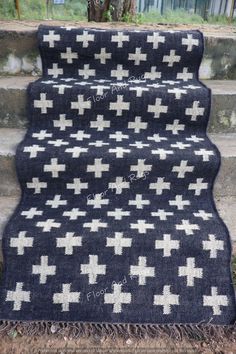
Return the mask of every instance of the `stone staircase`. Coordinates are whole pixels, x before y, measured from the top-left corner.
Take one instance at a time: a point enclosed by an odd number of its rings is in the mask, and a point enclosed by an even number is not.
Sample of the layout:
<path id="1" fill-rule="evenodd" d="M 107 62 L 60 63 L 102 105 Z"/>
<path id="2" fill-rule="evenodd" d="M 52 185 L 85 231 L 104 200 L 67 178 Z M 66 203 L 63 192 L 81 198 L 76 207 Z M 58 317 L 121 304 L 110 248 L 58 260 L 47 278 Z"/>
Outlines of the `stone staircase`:
<path id="1" fill-rule="evenodd" d="M 36 29 L 25 28 L 13 30 L 0 30 L 0 159 L 0 239 L 5 224 L 19 201 L 20 191 L 16 175 L 14 160 L 16 146 L 23 138 L 27 124 L 26 111 L 26 89 L 29 82 L 36 79 L 37 75 L 41 73 L 41 65 L 38 50 L 36 44 Z M 222 157 L 221 166 L 214 188 L 214 196 L 218 211 L 229 228 L 233 245 L 236 251 L 236 133 L 236 56 L 235 51 L 236 35 L 222 37 L 205 34 L 205 49 L 203 61 L 200 70 L 200 77 L 212 90 L 212 106 L 208 130 L 209 136 L 219 149 Z"/>

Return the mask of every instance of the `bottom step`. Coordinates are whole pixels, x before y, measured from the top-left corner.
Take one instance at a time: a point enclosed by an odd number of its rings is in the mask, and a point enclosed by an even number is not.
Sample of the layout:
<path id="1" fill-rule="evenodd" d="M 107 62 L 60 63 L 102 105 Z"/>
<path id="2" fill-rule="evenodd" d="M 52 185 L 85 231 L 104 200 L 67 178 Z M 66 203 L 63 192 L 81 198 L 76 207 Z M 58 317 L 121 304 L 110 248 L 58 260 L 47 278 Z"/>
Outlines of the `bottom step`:
<path id="1" fill-rule="evenodd" d="M 232 242 L 233 250 L 233 254 L 236 254 L 236 225 L 235 221 L 236 217 L 236 196 L 231 197 L 223 197 L 215 198 L 216 205 L 220 215 L 224 221 L 228 228 L 230 233 Z M 0 197 L 0 211 L 1 209 L 0 217 L 0 240 L 1 240 L 4 228 L 9 218 L 12 214 L 19 200 L 19 197 Z M 1 247 L 0 248 L 0 261 L 2 260 Z"/>

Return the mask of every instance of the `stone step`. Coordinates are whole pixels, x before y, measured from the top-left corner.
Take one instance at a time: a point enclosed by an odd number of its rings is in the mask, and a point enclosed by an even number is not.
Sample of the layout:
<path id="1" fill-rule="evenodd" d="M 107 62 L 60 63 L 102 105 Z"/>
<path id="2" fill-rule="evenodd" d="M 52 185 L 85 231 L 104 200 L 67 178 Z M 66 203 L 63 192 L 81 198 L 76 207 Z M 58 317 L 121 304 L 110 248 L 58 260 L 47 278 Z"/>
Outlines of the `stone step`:
<path id="1" fill-rule="evenodd" d="M 230 235 L 232 243 L 233 250 L 233 254 L 236 255 L 236 223 L 234 222 L 236 217 L 236 197 L 223 197 L 219 198 L 215 198 L 216 205 L 218 212 L 228 228 Z M 5 197 L 1 196 L 0 199 L 0 211 L 1 209 L 0 218 L 0 263 L 2 259 L 1 248 L 1 241 L 4 228 L 7 222 L 11 216 L 19 202 L 19 196 L 15 197 Z"/>
<path id="2" fill-rule="evenodd" d="M 19 23 L 14 25 L 12 23 L 1 26 L 0 35 L 0 74 L 9 74 L 14 75 L 22 74 L 35 75 L 41 73 L 41 62 L 37 45 L 36 35 L 39 22 L 36 22 L 29 25 Z M 215 32 L 211 31 L 209 32 L 203 28 L 205 43 L 205 48 L 204 55 L 200 69 L 200 79 L 236 79 L 236 56 L 235 52 L 236 40 L 236 35 L 234 31 L 228 34 L 225 30 Z M 139 29 L 148 29 L 155 30 L 166 29 L 166 26 L 162 26 L 153 24 L 151 26 L 145 25 L 139 27 Z M 115 26 L 121 30 L 123 25 L 126 29 L 135 27 L 123 24 L 119 24 Z M 91 24 L 85 23 L 73 23 L 72 26 L 83 26 L 87 27 Z M 104 24 L 93 23 L 91 27 L 102 27 Z M 55 24 L 60 26 L 65 25 L 69 26 L 68 21 L 67 24 L 57 21 Z M 182 29 L 175 26 L 171 26 L 175 29 Z M 105 24 L 106 28 L 109 27 L 109 24 Z"/>
<path id="3" fill-rule="evenodd" d="M 16 147 L 23 138 L 24 136 L 25 130 L 21 129 L 1 128 L 0 133 L 0 196 L 12 196 L 19 195 L 20 191 L 16 175 L 14 159 L 15 151 Z M 236 132 L 231 134 L 209 134 L 212 140 L 220 150 L 222 158 L 220 171 L 217 177 L 214 188 L 214 193 L 215 197 L 236 196 Z"/>
<path id="4" fill-rule="evenodd" d="M 28 83 L 36 79 L 32 77 L 0 77 L 0 127 L 13 128 L 21 128 L 25 127 L 27 123 L 26 114 L 26 90 Z M 207 80 L 203 82 L 212 89 L 212 106 L 208 130 L 209 132 L 218 133 L 236 132 L 236 80 Z"/>

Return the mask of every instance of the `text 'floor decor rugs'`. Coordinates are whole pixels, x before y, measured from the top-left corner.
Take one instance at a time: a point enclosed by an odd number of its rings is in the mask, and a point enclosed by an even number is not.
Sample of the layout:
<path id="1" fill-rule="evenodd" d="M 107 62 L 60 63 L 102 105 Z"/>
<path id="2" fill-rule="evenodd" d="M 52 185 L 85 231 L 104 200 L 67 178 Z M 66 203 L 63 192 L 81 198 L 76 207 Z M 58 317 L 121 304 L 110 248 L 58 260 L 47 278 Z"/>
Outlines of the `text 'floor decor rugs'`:
<path id="1" fill-rule="evenodd" d="M 141 31 L 51 27 L 41 26 L 37 32 L 43 64 L 43 77 L 29 85 L 28 92 L 30 125 L 24 140 L 18 147 L 16 161 L 19 180 L 22 188 L 21 202 L 7 226 L 3 237 L 4 271 L 1 287 L 0 318 L 5 321 L 39 321 L 81 324 L 86 323 L 114 326 L 124 324 L 141 324 L 140 328 L 147 329 L 163 324 L 195 324 L 232 325 L 235 319 L 235 301 L 230 269 L 231 248 L 228 231 L 217 213 L 212 195 L 212 188 L 220 163 L 219 152 L 206 135 L 206 130 L 210 108 L 210 90 L 198 81 L 198 71 L 203 51 L 203 35 L 197 31 Z"/>

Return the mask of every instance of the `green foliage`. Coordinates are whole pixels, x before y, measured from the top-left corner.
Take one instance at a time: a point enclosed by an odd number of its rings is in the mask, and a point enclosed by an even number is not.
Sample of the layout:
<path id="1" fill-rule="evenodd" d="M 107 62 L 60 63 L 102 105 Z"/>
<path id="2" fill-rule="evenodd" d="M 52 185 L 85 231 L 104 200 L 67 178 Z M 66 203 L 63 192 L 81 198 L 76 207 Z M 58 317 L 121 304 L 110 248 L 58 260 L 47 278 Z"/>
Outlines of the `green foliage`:
<path id="1" fill-rule="evenodd" d="M 53 5 L 49 6 L 49 16 L 54 19 L 65 20 L 87 20 L 87 0 L 65 0 L 65 5 Z M 21 0 L 20 3 L 21 18 L 30 20 L 39 19 L 46 19 L 47 17 L 46 0 Z M 12 19 L 17 18 L 17 14 L 16 14 L 13 0 L 0 0 L 0 19 Z M 51 4 L 54 2 L 51 0 Z"/>
<path id="2" fill-rule="evenodd" d="M 175 24 L 179 23 L 184 24 L 182 23 L 190 24 L 194 23 L 198 24 L 199 23 L 203 23 L 204 21 L 202 17 L 196 14 L 191 14 L 184 10 L 181 9 L 173 11 L 171 10 L 166 11 L 162 16 L 158 11 L 153 11 L 145 13 L 143 13 L 143 17 L 142 22 L 145 23 L 171 23 Z"/>

